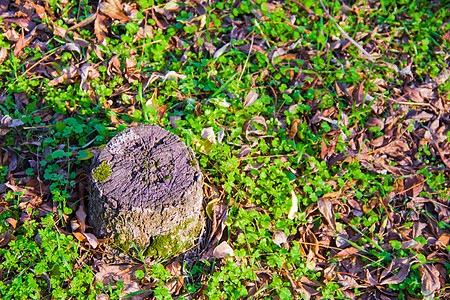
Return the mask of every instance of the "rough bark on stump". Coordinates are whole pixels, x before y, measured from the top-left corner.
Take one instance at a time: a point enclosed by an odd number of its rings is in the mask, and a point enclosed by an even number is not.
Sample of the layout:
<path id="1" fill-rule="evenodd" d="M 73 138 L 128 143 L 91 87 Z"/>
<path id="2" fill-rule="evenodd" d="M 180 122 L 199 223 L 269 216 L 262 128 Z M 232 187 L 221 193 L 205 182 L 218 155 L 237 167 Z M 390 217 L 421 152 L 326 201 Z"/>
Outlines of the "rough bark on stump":
<path id="1" fill-rule="evenodd" d="M 89 221 L 95 232 L 100 237 L 113 239 L 116 243 L 127 250 L 131 247 L 132 241 L 141 249 L 146 250 L 148 255 L 166 256 L 190 246 L 203 227 L 204 223 L 202 211 L 202 176 L 192 151 L 175 135 L 166 130 L 154 125 L 145 124 L 127 129 L 113 138 L 93 161 L 91 176 L 92 187 L 89 202 Z"/>

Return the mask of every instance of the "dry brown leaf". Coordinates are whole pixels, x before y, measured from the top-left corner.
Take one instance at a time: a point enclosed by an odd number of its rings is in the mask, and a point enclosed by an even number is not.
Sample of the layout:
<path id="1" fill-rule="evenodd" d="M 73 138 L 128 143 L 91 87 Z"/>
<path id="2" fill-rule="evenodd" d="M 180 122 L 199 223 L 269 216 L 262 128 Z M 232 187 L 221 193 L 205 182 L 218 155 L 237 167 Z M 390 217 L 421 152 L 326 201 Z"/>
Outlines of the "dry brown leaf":
<path id="1" fill-rule="evenodd" d="M 223 145 L 221 144 L 225 134 L 225 130 L 220 130 L 222 131 L 219 131 L 217 135 L 217 139 L 219 146 Z M 243 148 L 242 150 L 241 148 L 241 153 L 242 155 L 245 153 L 242 153 Z"/>
<path id="2" fill-rule="evenodd" d="M 201 137 L 206 140 L 207 140 L 213 144 L 216 144 L 216 139 L 214 131 L 212 127 L 207 127 L 209 128 L 205 128 L 202 130 Z"/>
<path id="3" fill-rule="evenodd" d="M 280 247 L 282 247 L 287 241 L 287 237 L 284 232 L 283 230 L 276 230 L 273 236 L 273 242 Z"/>
<path id="4" fill-rule="evenodd" d="M 107 36 L 108 31 L 107 29 L 106 20 L 106 16 L 100 14 L 96 14 L 96 16 L 94 24 L 94 31 L 99 44 L 103 44 L 104 41 Z"/>
<path id="5" fill-rule="evenodd" d="M 213 256 L 213 252 L 219 240 L 221 240 L 224 230 L 226 227 L 225 222 L 227 221 L 228 211 L 228 207 L 226 204 L 218 202 L 214 202 L 213 207 L 212 218 L 211 234 L 208 238 L 206 250 L 202 254 L 202 259 L 209 259 Z M 214 197 L 218 197 L 218 195 L 212 195 L 213 201 L 214 201 Z"/>
<path id="6" fill-rule="evenodd" d="M 441 85 L 446 82 L 449 78 L 450 74 L 449 70 L 444 68 L 440 73 L 439 76 L 434 79 L 434 80 L 437 85 Z"/>
<path id="7" fill-rule="evenodd" d="M 418 175 L 410 177 L 405 178 L 404 183 L 404 190 L 409 197 L 417 197 L 422 191 L 424 187 L 424 177 L 422 174 L 418 174 Z"/>
<path id="8" fill-rule="evenodd" d="M 0 64 L 2 64 L 5 60 L 7 56 L 8 52 L 6 47 L 1 47 L 0 52 Z"/>
<path id="9" fill-rule="evenodd" d="M 392 260 L 388 267 L 384 270 L 380 276 L 380 281 L 381 279 L 380 285 L 394 284 L 398 284 L 404 281 L 407 277 L 409 273 L 410 269 L 410 263 L 408 258 L 397 258 L 393 260 Z M 400 268 L 400 270 L 395 274 L 389 277 L 386 276 L 390 275 L 393 272 Z"/>
<path id="10" fill-rule="evenodd" d="M 289 134 L 286 139 L 288 140 L 292 140 L 295 136 L 296 135 L 298 130 L 297 127 L 301 122 L 301 120 L 299 119 L 294 119 L 292 122 L 291 127 L 289 133 Z"/>
<path id="11" fill-rule="evenodd" d="M 216 58 L 220 57 L 228 48 L 231 45 L 228 43 L 224 45 L 215 52 L 213 57 Z"/>
<path id="12" fill-rule="evenodd" d="M 66 29 L 62 27 L 57 25 L 58 24 L 53 23 L 52 26 L 53 24 L 53 31 L 54 35 L 64 38 L 65 38 L 66 33 Z"/>
<path id="13" fill-rule="evenodd" d="M 117 8 L 117 9 L 122 10 L 122 4 L 120 0 L 105 0 L 109 3 Z"/>
<path id="14" fill-rule="evenodd" d="M 435 292 L 441 288 L 441 286 L 439 278 L 440 274 L 435 265 L 430 265 L 432 264 L 425 263 L 420 266 L 421 271 L 422 275 L 422 285 L 421 289 L 422 291 L 422 295 L 426 297 L 433 294 Z"/>
<path id="15" fill-rule="evenodd" d="M 68 83 L 71 81 L 70 80 L 79 75 L 79 69 L 74 66 L 70 66 L 63 70 L 62 75 L 53 79 L 49 81 L 48 85 L 50 86 L 54 86 L 58 84 L 64 83 Z"/>
<path id="16" fill-rule="evenodd" d="M 23 30 L 21 36 L 20 34 L 17 41 L 13 52 L 16 57 L 18 56 L 18 55 L 21 51 L 26 45 L 26 41 L 24 37 Z"/>
<path id="17" fill-rule="evenodd" d="M 450 245 L 450 234 L 448 233 L 443 233 L 439 238 L 436 244 L 443 249 L 447 249 L 445 248 Z"/>
<path id="18" fill-rule="evenodd" d="M 159 120 L 163 120 L 162 119 L 166 111 L 166 105 L 161 105 L 163 106 L 158 107 L 157 112 L 157 117 Z"/>
<path id="19" fill-rule="evenodd" d="M 260 137 L 264 137 L 261 135 L 264 135 L 268 128 L 268 127 L 264 118 L 259 116 L 256 116 L 245 122 L 243 126 L 243 129 L 245 133 L 246 139 L 249 140 L 249 135 L 259 135 Z M 256 124 L 259 124 L 260 127 L 261 125 L 263 129 L 258 129 Z"/>
<path id="20" fill-rule="evenodd" d="M 98 244 L 98 240 L 97 239 L 93 234 L 89 233 L 87 233 L 83 232 L 82 234 L 84 235 L 89 243 L 93 249 L 97 248 Z"/>
<path id="21" fill-rule="evenodd" d="M 138 282 L 135 276 L 135 271 L 140 268 L 141 265 L 136 265 L 134 266 L 125 264 L 115 265 L 111 265 L 103 263 L 99 263 L 97 267 L 99 271 L 95 275 L 96 280 L 103 283 L 104 286 L 115 285 L 119 281 L 123 282 L 124 286 L 121 292 L 122 297 L 127 295 L 133 292 L 137 292 L 141 290 Z M 132 299 L 145 299 L 149 295 L 148 294 L 141 293 L 137 295 Z"/>
<path id="22" fill-rule="evenodd" d="M 182 269 L 182 267 L 179 260 L 176 260 L 172 262 L 165 266 L 166 271 L 167 271 L 173 276 L 181 276 L 182 274 L 181 267 Z"/>
<path id="23" fill-rule="evenodd" d="M 247 95 L 244 102 L 244 108 L 248 107 L 254 104 L 256 100 L 257 100 L 259 96 L 255 91 L 251 90 Z"/>
<path id="24" fill-rule="evenodd" d="M 187 78 L 187 76 L 183 74 L 178 73 L 174 71 L 169 71 L 164 75 L 163 82 L 164 82 L 169 79 L 183 79 Z"/>
<path id="25" fill-rule="evenodd" d="M 95 12 L 88 17 L 82 21 L 76 24 L 68 29 L 67 32 L 76 30 L 77 29 L 85 26 L 89 24 L 94 21 L 97 17 L 97 12 Z"/>
<path id="26" fill-rule="evenodd" d="M 447 41 L 450 42 L 450 31 L 448 31 L 442 36 L 442 40 L 443 39 Z"/>
<path id="27" fill-rule="evenodd" d="M 5 182 L 5 186 L 6 186 L 15 192 L 20 192 L 24 193 L 21 195 L 26 196 L 36 196 L 35 194 L 28 190 L 20 187 L 14 184 L 6 183 Z"/>
<path id="28" fill-rule="evenodd" d="M 76 217 L 80 226 L 81 233 L 82 231 L 83 233 L 86 229 L 86 219 L 87 215 L 85 212 L 84 202 L 85 201 L 81 200 L 80 204 L 76 212 Z"/>
<path id="29" fill-rule="evenodd" d="M 8 6 L 10 2 L 10 0 L 0 0 L 0 15 L 1 15 L 6 11 Z"/>
<path id="30" fill-rule="evenodd" d="M 17 225 L 17 220 L 16 220 L 12 218 L 8 217 L 5 221 L 11 225 L 13 229 L 15 229 Z"/>
<path id="31" fill-rule="evenodd" d="M 375 286 L 379 286 L 378 282 L 374 279 L 368 269 L 366 267 L 365 272 L 366 276 L 366 280 L 372 285 Z"/>
<path id="32" fill-rule="evenodd" d="M 325 198 L 319 198 L 317 202 L 317 203 L 319 210 L 322 214 L 326 220 L 329 226 L 334 230 L 336 230 L 335 217 L 333 210 L 333 206 L 331 202 L 328 198 L 324 199 Z"/>
<path id="33" fill-rule="evenodd" d="M 5 246 L 11 241 L 10 232 L 9 230 L 7 231 L 3 234 L 0 235 L 0 247 L 4 247 Z"/>
<path id="34" fill-rule="evenodd" d="M 81 242 L 87 241 L 86 240 L 86 238 L 83 233 L 79 232 L 72 232 L 72 233 L 75 237 L 75 238 Z"/>
<path id="35" fill-rule="evenodd" d="M 85 91 L 89 90 L 89 84 L 87 84 L 87 80 L 90 79 L 97 79 L 100 75 L 96 68 L 90 63 L 85 63 L 79 68 L 80 76 L 81 76 L 80 89 L 84 90 Z"/>
<path id="36" fill-rule="evenodd" d="M 359 252 L 360 250 L 354 247 L 349 247 L 337 253 L 334 257 L 346 257 L 351 256 Z"/>
<path id="37" fill-rule="evenodd" d="M 251 152 L 251 146 L 247 145 L 243 145 L 240 150 L 240 153 L 235 156 L 239 158 L 244 158 L 248 156 Z M 223 131 L 224 130 L 220 131 L 223 132 Z M 220 140 L 219 143 L 221 142 Z"/>
<path id="38" fill-rule="evenodd" d="M 381 119 L 373 117 L 370 117 L 366 123 L 366 126 L 371 127 L 378 127 L 380 130 L 381 132 L 384 128 L 384 123 Z"/>
<path id="39" fill-rule="evenodd" d="M 365 99 L 365 95 L 364 88 L 365 80 L 363 80 L 360 85 L 358 89 L 357 91 L 356 89 L 355 105 L 358 106 L 363 103 L 364 103 Z"/>
<path id="40" fill-rule="evenodd" d="M 120 68 L 121 64 L 118 58 L 119 58 L 119 55 L 117 54 L 111 57 L 111 58 L 108 62 L 108 67 L 107 69 L 108 75 L 116 74 L 120 75 L 121 74 L 121 70 Z"/>
<path id="41" fill-rule="evenodd" d="M 226 241 L 224 241 L 218 245 L 214 250 L 213 253 L 213 257 L 218 258 L 225 258 L 228 256 L 235 256 L 233 249 L 232 249 Z"/>
<path id="42" fill-rule="evenodd" d="M 72 232 L 75 232 L 79 227 L 80 229 L 80 225 L 77 220 L 71 220 L 70 223 Z"/>
<path id="43" fill-rule="evenodd" d="M 133 20 L 124 14 L 123 10 L 122 10 L 114 5 L 109 4 L 111 3 L 105 2 L 100 2 L 98 6 L 100 12 L 101 12 L 106 15 L 112 19 L 117 19 L 117 20 L 130 22 Z"/>

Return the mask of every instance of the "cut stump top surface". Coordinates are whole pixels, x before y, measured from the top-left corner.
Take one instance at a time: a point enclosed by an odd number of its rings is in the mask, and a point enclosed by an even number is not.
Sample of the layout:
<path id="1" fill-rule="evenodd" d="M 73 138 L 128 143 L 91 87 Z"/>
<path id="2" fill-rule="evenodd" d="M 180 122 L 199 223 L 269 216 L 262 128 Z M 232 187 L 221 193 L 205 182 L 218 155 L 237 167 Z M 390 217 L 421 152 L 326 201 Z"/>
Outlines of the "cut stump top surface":
<path id="1" fill-rule="evenodd" d="M 108 200 L 115 203 L 111 206 L 119 210 L 127 210 L 135 208 L 146 209 L 157 211 L 161 210 L 165 207 L 178 205 L 182 194 L 186 192 L 194 183 L 198 182 L 198 177 L 201 176 L 192 151 L 188 149 L 180 138 L 166 130 L 155 125 L 145 124 L 125 130 L 111 140 L 103 149 L 93 164 L 93 170 L 105 162 L 109 169 L 106 178 L 95 180 L 97 187 Z"/>

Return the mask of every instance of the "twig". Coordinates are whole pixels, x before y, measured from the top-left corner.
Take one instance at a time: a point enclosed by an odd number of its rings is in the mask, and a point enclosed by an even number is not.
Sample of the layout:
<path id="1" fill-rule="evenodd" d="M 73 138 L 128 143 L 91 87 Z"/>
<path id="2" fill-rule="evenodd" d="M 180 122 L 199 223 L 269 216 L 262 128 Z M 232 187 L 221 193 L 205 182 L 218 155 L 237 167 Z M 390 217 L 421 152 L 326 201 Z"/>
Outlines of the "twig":
<path id="1" fill-rule="evenodd" d="M 355 41 L 340 27 L 334 19 L 329 13 L 322 1 L 323 0 L 319 0 L 320 3 L 328 17 L 336 26 L 343 35 L 348 40 L 360 50 L 371 62 L 375 62 L 374 58 L 366 51 Z"/>
<path id="2" fill-rule="evenodd" d="M 254 40 L 254 36 L 253 34 L 252 38 L 249 52 L 243 68 L 239 78 L 239 80 L 240 82 L 244 73 L 252 51 Z"/>

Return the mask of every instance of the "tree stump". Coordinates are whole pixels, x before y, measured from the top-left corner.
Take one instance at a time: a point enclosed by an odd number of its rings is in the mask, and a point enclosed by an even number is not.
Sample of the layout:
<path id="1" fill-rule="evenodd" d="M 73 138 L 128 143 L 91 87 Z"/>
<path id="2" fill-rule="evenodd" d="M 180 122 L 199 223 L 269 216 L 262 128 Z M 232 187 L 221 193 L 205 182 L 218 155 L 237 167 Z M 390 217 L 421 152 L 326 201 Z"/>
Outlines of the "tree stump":
<path id="1" fill-rule="evenodd" d="M 146 124 L 127 129 L 117 135 L 108 143 L 94 160 L 91 172 L 91 190 L 88 208 L 89 220 L 95 234 L 100 237 L 113 239 L 115 244 L 128 251 L 133 243 L 146 254 L 162 257 L 170 255 L 190 247 L 204 227 L 204 217 L 202 211 L 202 191 L 203 179 L 192 149 L 188 149 L 179 137 L 155 125 Z"/>

